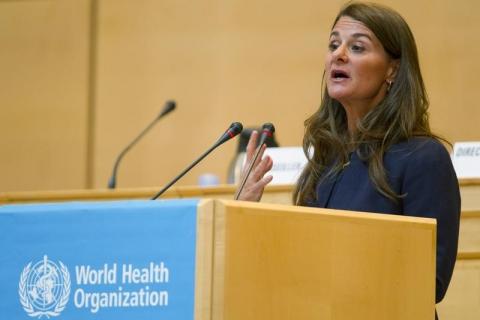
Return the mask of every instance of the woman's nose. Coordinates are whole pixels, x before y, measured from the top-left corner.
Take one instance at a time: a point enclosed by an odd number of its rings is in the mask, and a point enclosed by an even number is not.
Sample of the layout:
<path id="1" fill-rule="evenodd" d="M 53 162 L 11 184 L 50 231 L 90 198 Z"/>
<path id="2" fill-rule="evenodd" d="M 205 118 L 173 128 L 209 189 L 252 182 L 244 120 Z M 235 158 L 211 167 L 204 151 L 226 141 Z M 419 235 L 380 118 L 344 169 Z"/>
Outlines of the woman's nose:
<path id="1" fill-rule="evenodd" d="M 348 61 L 348 57 L 347 50 L 346 46 L 342 44 L 334 50 L 332 54 L 333 56 L 333 60 L 336 61 L 346 62 Z"/>

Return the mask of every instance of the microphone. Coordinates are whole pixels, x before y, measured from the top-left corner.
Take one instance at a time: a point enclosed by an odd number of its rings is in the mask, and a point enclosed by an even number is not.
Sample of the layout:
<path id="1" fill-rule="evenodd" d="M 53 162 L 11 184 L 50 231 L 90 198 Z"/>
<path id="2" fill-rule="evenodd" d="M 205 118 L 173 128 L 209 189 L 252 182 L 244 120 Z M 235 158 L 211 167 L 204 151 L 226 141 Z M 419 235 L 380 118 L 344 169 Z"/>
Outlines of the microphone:
<path id="1" fill-rule="evenodd" d="M 268 137 L 272 137 L 274 132 L 275 132 L 275 128 L 273 124 L 271 123 L 265 123 L 262 127 L 262 134 L 261 134 L 258 146 L 256 150 L 253 158 L 249 164 L 246 172 L 235 195 L 234 200 L 238 200 L 239 197 L 252 170 L 255 163 L 256 162 L 262 147 Z"/>
<path id="2" fill-rule="evenodd" d="M 118 156 L 114 164 L 113 171 L 108 183 L 108 189 L 115 189 L 116 185 L 116 179 L 118 167 L 121 160 L 126 153 L 156 124 L 156 122 L 175 109 L 176 105 L 175 101 L 169 99 L 165 104 L 161 112 L 142 132 L 124 149 L 121 152 Z"/>
<path id="3" fill-rule="evenodd" d="M 275 132 L 275 128 L 273 124 L 271 123 L 265 123 L 262 127 L 262 133 L 260 139 L 260 141 L 258 145 L 260 146 L 264 144 L 267 138 L 272 137 L 274 132 Z"/>
<path id="4" fill-rule="evenodd" d="M 181 178 L 196 165 L 215 149 L 222 144 L 238 135 L 243 129 L 242 124 L 238 122 L 233 122 L 230 126 L 225 132 L 217 141 L 217 142 L 196 160 L 184 170 L 169 183 L 154 196 L 150 200 L 155 200 L 167 190 L 175 183 Z"/>

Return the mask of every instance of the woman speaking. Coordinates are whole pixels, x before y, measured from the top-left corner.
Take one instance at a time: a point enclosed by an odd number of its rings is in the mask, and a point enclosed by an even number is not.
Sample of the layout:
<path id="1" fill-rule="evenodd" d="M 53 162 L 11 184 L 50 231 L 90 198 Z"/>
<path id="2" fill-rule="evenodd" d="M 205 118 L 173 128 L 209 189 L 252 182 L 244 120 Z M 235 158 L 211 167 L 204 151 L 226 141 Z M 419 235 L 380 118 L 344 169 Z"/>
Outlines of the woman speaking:
<path id="1" fill-rule="evenodd" d="M 339 13 L 334 21 L 325 58 L 324 91 L 320 107 L 305 123 L 303 147 L 308 162 L 297 183 L 293 198 L 295 204 L 305 206 L 404 215 L 433 218 L 437 220 L 436 303 L 443 299 L 450 281 L 456 259 L 459 227 L 460 201 L 458 182 L 448 153 L 438 137 L 430 131 L 427 111 L 429 104 L 420 69 L 415 41 L 409 26 L 399 14 L 391 9 L 380 5 L 353 2 L 346 5 Z M 272 168 L 272 160 L 267 155 L 257 162 L 239 198 L 240 200 L 259 201 L 264 188 L 273 178 L 266 173 Z M 247 148 L 247 163 L 252 159 L 259 133 L 253 133 Z"/>

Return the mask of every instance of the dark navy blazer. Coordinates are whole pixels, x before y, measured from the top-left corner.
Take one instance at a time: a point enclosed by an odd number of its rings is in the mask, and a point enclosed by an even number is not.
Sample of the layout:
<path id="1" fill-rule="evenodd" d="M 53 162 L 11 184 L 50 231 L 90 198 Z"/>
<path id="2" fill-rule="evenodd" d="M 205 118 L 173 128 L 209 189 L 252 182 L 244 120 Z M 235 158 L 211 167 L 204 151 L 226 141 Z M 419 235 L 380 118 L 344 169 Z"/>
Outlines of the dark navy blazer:
<path id="1" fill-rule="evenodd" d="M 369 177 L 367 164 L 358 157 L 357 153 L 353 152 L 350 156 L 350 164 L 335 176 L 320 182 L 316 188 L 317 201 L 311 204 L 316 207 L 404 215 L 433 218 L 437 219 L 436 292 L 436 304 L 443 299 L 450 281 L 456 259 L 459 229 L 460 205 L 460 196 L 458 182 L 449 154 L 442 144 L 431 138 L 413 138 L 408 141 L 394 145 L 384 154 L 384 164 L 390 185 L 394 192 L 406 196 L 396 203 L 379 193 Z"/>

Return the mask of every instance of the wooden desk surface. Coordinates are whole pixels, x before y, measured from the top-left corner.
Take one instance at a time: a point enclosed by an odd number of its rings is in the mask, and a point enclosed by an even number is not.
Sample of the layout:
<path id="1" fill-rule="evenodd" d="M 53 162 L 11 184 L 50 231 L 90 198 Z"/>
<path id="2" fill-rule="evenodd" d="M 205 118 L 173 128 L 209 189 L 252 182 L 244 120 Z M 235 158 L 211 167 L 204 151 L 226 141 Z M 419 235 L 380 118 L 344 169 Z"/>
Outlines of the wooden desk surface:
<path id="1" fill-rule="evenodd" d="M 110 200 L 133 199 L 149 199 L 159 191 L 160 187 L 117 189 L 113 190 L 107 189 L 96 189 L 45 191 L 0 192 L 0 204 L 29 203 L 51 202 L 64 201 Z M 233 199 L 236 188 L 234 185 L 220 185 L 212 187 L 185 186 L 173 187 L 163 194 L 159 199 L 184 198 L 202 198 L 225 199 Z M 268 186 L 265 191 L 262 201 L 275 203 L 290 204 L 291 200 L 292 185 L 278 185 L 274 186 Z"/>
<path id="2" fill-rule="evenodd" d="M 0 192 L 0 204 L 67 201 L 104 200 L 139 199 L 150 199 L 161 187 L 118 189 L 113 190 L 107 189 L 41 191 L 4 192 Z M 184 186 L 172 187 L 160 198 L 164 199 L 173 198 L 193 198 L 198 197 L 203 198 L 226 199 L 232 199 L 236 188 L 234 185 L 221 185 L 212 187 Z M 480 210 L 480 179 L 461 179 L 459 181 L 462 200 L 462 211 Z M 291 196 L 293 189 L 293 185 L 276 185 L 267 187 L 261 202 L 272 203 L 291 204 Z"/>

